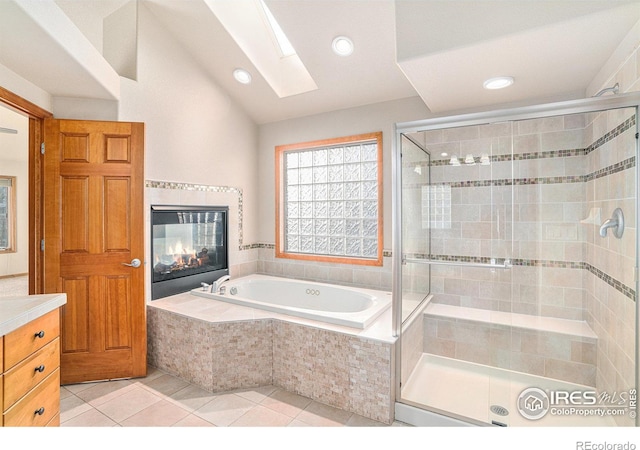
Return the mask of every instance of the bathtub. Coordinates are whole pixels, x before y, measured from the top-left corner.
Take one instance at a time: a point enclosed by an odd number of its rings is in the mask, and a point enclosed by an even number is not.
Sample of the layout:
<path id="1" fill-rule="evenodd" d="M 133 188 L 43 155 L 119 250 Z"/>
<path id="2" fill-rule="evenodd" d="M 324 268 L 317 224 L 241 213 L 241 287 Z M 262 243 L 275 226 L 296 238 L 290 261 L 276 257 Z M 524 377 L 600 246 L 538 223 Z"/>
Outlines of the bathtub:
<path id="1" fill-rule="evenodd" d="M 200 288 L 190 291 L 193 295 L 293 316 L 344 326 L 363 329 L 370 325 L 373 321 L 391 306 L 391 293 L 389 292 L 312 282 L 262 275 L 250 275 L 228 281 L 222 285 L 226 287 L 224 295 L 216 294 Z"/>

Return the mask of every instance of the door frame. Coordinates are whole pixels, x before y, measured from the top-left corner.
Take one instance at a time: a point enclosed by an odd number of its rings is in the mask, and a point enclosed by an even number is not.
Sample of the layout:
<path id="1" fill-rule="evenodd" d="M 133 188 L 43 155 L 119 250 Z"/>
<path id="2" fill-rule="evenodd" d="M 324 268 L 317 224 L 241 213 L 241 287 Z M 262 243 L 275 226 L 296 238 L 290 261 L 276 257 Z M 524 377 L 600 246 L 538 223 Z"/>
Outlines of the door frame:
<path id="1" fill-rule="evenodd" d="M 43 211 L 43 164 L 41 150 L 44 132 L 44 119 L 53 117 L 52 113 L 17 95 L 0 86 L 0 103 L 18 112 L 26 115 L 29 119 L 29 141 L 28 145 L 29 159 L 29 171 L 29 248 L 28 252 L 29 262 L 29 294 L 44 294 L 44 276 L 43 253 L 41 249 L 41 242 L 44 236 Z"/>

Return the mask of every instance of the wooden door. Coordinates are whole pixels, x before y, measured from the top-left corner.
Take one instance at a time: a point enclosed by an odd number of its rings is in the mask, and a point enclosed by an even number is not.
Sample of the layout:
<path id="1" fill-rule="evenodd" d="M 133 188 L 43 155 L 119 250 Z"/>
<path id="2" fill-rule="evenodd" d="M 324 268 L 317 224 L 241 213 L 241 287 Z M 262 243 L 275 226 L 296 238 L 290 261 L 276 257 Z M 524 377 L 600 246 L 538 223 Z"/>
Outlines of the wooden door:
<path id="1" fill-rule="evenodd" d="M 143 159 L 144 147 L 144 125 L 140 123 L 85 121 L 46 119 L 45 124 L 44 185 L 45 293 L 66 292 L 67 304 L 61 308 L 61 384 L 143 376 L 146 372 L 146 311 L 144 291 L 144 264 L 137 268 L 125 265 L 136 259 L 144 261 Z"/>

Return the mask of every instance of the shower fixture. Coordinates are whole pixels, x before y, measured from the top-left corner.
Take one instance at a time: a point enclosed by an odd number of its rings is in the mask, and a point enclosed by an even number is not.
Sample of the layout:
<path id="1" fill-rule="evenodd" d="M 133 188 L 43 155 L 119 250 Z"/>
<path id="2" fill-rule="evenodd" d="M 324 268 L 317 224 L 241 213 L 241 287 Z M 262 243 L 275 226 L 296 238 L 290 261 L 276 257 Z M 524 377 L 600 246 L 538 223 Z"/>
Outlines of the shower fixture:
<path id="1" fill-rule="evenodd" d="M 476 164 L 477 160 L 472 154 L 467 154 L 463 160 L 464 164 L 468 166 L 472 166 Z M 490 164 L 490 156 L 486 153 L 482 153 L 478 159 L 480 164 L 485 166 Z M 453 155 L 449 161 L 449 165 L 456 166 L 461 166 L 461 160 L 457 156 Z"/>
<path id="2" fill-rule="evenodd" d="M 602 95 L 607 92 L 613 92 L 613 94 L 618 94 L 619 90 L 619 83 L 616 83 L 614 86 L 607 88 L 602 89 L 594 95 L 592 96 L 594 97 L 598 97 Z"/>
<path id="3" fill-rule="evenodd" d="M 616 208 L 613 212 L 612 217 L 604 222 L 601 226 L 599 232 L 600 236 L 604 238 L 607 236 L 607 230 L 612 227 L 614 236 L 619 239 L 622 237 L 624 230 L 624 216 L 622 211 L 620 208 Z"/>

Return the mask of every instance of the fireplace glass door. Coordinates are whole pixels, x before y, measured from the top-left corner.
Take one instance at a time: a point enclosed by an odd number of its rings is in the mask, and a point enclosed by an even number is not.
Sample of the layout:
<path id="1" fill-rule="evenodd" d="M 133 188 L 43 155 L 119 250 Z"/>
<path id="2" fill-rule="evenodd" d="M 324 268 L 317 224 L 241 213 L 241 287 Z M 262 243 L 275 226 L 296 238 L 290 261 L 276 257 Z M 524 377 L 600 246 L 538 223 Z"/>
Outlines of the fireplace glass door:
<path id="1" fill-rule="evenodd" d="M 228 207 L 194 207 L 152 206 L 152 300 L 195 288 L 204 282 L 209 284 L 221 276 L 228 274 L 227 233 L 227 223 Z"/>

